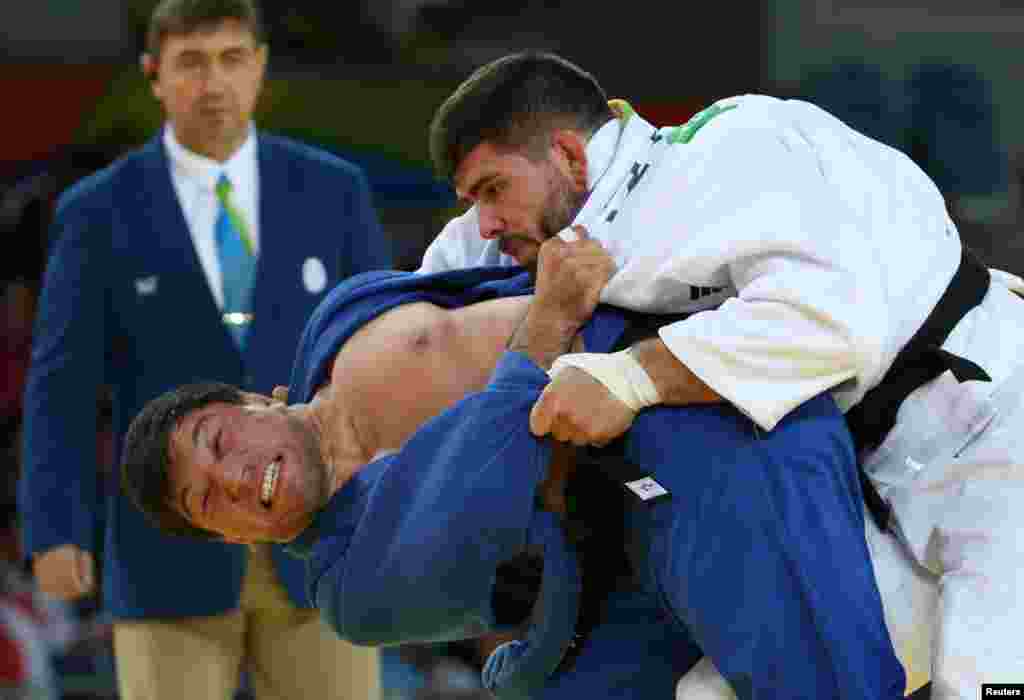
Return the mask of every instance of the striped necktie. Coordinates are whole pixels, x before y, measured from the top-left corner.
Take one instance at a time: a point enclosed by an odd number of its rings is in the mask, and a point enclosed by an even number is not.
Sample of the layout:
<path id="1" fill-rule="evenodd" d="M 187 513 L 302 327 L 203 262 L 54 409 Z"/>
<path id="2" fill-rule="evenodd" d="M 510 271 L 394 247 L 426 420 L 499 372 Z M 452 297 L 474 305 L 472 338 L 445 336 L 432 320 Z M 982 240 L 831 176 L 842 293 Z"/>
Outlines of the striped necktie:
<path id="1" fill-rule="evenodd" d="M 222 317 L 240 350 L 244 350 L 247 332 L 252 319 L 252 290 L 255 277 L 257 259 L 251 237 L 244 218 L 231 201 L 232 185 L 226 175 L 221 174 L 215 189 L 219 205 L 215 228 L 215 238 L 222 272 L 224 304 Z"/>

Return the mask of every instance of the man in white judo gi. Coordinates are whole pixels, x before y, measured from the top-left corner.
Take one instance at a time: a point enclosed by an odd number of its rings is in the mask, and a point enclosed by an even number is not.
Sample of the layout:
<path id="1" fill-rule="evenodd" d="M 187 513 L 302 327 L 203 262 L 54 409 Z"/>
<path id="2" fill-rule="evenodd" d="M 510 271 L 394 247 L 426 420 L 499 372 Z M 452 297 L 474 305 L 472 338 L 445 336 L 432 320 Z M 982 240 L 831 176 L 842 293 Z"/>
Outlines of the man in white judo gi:
<path id="1" fill-rule="evenodd" d="M 940 594 L 931 655 L 935 698 L 975 698 L 982 682 L 1024 681 L 1024 652 L 1014 634 L 1024 621 L 1024 569 L 1019 560 L 1024 530 L 1016 504 L 1024 501 L 1024 334 L 1024 304 L 1012 293 L 1024 287 L 1019 278 L 986 269 L 964 249 L 937 187 L 906 155 L 864 136 L 810 103 L 753 95 L 722 99 L 680 127 L 654 128 L 622 101 L 611 102 L 591 75 L 555 55 L 527 53 L 503 57 L 474 72 L 438 110 L 430 129 L 431 152 L 438 169 L 472 207 L 447 225 L 425 254 L 421 272 L 491 264 L 536 264 L 541 244 L 572 224 L 586 229 L 589 239 L 549 246 L 551 255 L 584 261 L 599 241 L 619 267 L 602 294 L 602 301 L 629 309 L 689 315 L 621 354 L 565 356 L 551 368 L 555 379 L 535 406 L 531 420 L 533 431 L 580 444 L 604 444 L 626 431 L 638 411 L 650 405 L 729 401 L 768 431 L 789 411 L 822 391 L 831 390 L 846 414 L 861 452 L 873 514 L 938 581 Z"/>

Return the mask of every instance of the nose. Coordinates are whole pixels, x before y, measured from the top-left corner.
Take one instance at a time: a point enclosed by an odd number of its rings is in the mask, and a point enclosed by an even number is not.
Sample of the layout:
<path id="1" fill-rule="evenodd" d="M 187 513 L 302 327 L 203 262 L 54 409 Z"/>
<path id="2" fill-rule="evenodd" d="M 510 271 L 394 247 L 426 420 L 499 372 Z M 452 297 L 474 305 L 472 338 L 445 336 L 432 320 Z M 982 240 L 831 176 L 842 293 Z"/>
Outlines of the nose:
<path id="1" fill-rule="evenodd" d="M 206 94 L 218 95 L 223 91 L 227 82 L 225 69 L 220 65 L 218 61 L 214 60 L 207 65 L 204 76 L 203 87 Z"/>
<path id="2" fill-rule="evenodd" d="M 479 225 L 479 231 L 482 238 L 486 240 L 492 240 L 499 237 L 507 229 L 504 221 L 491 206 L 478 205 Z"/>
<path id="3" fill-rule="evenodd" d="M 231 502 L 236 503 L 240 501 L 244 498 L 247 488 L 247 475 L 249 470 L 243 465 L 233 465 L 229 466 L 225 464 L 223 473 L 222 486 L 225 495 Z"/>
<path id="4" fill-rule="evenodd" d="M 242 486 L 241 479 L 236 477 L 226 477 L 223 482 L 223 491 L 228 500 L 233 503 L 237 503 L 241 497 Z"/>

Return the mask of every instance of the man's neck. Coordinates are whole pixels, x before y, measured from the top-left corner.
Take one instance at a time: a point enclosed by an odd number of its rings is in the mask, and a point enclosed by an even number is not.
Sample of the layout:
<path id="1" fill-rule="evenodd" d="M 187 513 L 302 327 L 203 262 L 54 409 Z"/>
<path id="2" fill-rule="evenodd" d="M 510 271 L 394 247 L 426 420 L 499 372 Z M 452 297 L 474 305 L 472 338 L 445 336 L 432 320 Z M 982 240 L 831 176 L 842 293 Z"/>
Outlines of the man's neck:
<path id="1" fill-rule="evenodd" d="M 586 148 L 587 168 L 587 192 L 592 192 L 596 184 L 608 169 L 614 157 L 622 126 L 619 119 L 611 119 L 595 131 L 588 140 Z"/>
<path id="2" fill-rule="evenodd" d="M 370 461 L 372 454 L 363 446 L 349 416 L 342 413 L 344 407 L 341 402 L 335 400 L 328 384 L 317 392 L 308 405 L 295 407 L 308 422 L 315 436 L 321 460 L 326 472 L 327 495 L 329 499 L 363 467 Z"/>
<path id="3" fill-rule="evenodd" d="M 178 129 L 173 122 L 169 122 L 168 127 L 176 143 L 188 153 L 222 165 L 228 161 L 239 151 L 249 138 L 251 128 L 243 131 L 228 138 L 208 141 L 192 138 Z"/>

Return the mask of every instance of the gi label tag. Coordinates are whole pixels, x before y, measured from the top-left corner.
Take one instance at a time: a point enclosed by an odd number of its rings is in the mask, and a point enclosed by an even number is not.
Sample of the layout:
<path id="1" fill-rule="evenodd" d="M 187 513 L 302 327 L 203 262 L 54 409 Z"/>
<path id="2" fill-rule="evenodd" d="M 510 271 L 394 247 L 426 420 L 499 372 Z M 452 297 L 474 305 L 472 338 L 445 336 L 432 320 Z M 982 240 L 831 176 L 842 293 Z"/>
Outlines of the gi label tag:
<path id="1" fill-rule="evenodd" d="M 644 502 L 651 501 L 661 497 L 670 495 L 668 490 L 651 477 L 647 476 L 639 479 L 627 482 L 624 485 Z"/>

